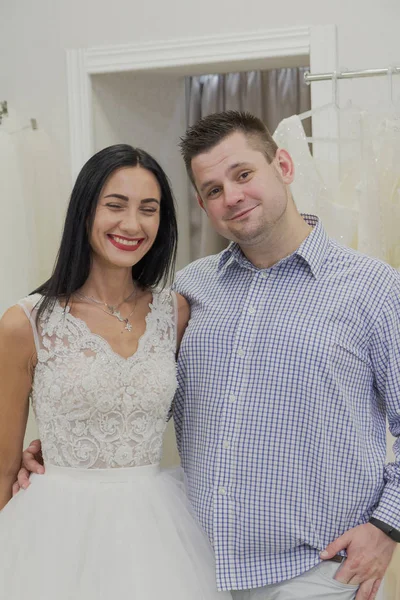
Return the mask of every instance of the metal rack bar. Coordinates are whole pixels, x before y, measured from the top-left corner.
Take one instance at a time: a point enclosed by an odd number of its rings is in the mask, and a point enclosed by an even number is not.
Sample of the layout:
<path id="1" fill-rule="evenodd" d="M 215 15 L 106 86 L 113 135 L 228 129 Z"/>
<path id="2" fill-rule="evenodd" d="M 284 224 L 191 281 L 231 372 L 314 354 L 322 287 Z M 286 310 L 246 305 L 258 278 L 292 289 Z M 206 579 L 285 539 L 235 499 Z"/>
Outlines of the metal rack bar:
<path id="1" fill-rule="evenodd" d="M 335 72 L 327 73 L 323 73 L 311 74 L 309 71 L 304 74 L 304 81 L 309 84 L 316 81 L 322 81 L 334 79 L 346 79 L 370 77 L 379 76 L 383 76 L 391 74 L 400 74 L 400 67 L 388 67 L 390 68 L 374 69 L 370 69 L 354 71 Z"/>

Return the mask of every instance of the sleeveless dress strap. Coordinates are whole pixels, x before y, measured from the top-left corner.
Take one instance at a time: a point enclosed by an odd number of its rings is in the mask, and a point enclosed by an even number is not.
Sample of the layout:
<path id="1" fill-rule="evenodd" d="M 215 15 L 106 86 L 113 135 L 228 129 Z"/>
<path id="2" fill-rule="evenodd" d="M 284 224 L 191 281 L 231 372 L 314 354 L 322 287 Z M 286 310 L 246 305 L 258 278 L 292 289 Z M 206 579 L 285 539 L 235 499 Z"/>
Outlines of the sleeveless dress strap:
<path id="1" fill-rule="evenodd" d="M 36 322 L 36 318 L 38 306 L 42 297 L 40 294 L 33 294 L 22 299 L 18 301 L 18 305 L 22 308 L 30 323 L 32 328 L 34 339 L 36 351 L 39 352 L 41 348 L 39 338 Z"/>

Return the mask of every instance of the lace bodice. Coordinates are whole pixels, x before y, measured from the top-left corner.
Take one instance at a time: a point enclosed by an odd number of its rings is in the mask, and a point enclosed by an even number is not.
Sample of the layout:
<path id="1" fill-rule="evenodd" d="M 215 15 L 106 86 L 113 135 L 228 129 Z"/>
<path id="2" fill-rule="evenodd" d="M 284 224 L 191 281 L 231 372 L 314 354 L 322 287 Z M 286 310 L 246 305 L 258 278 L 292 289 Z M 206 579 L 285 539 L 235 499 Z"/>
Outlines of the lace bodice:
<path id="1" fill-rule="evenodd" d="M 42 316 L 37 328 L 35 320 L 40 295 L 29 296 L 20 302 L 32 325 L 38 357 L 31 394 L 31 400 L 39 430 L 45 464 L 81 468 L 104 468 L 138 466 L 154 464 L 160 460 L 163 434 L 166 428 L 168 411 L 176 388 L 175 353 L 176 343 L 176 315 L 174 294 L 167 290 L 155 293 L 146 320 L 146 331 L 140 339 L 136 353 L 127 359 L 114 352 L 105 339 L 91 332 L 85 322 L 73 316 L 57 302 L 52 312 Z"/>

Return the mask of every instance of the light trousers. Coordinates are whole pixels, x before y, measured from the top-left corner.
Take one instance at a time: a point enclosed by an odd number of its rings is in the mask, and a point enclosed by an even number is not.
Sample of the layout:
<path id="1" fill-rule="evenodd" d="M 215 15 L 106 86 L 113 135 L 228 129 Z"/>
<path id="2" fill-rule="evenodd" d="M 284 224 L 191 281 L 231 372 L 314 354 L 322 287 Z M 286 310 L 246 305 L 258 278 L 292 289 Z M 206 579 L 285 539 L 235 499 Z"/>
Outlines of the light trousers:
<path id="1" fill-rule="evenodd" d="M 340 583 L 334 579 L 336 572 L 340 567 L 337 563 L 330 561 L 326 561 L 321 563 L 312 569 L 301 575 L 292 579 L 276 584 L 268 585 L 264 587 L 255 589 L 232 592 L 233 600 L 326 600 L 354 600 L 359 586 Z M 375 600 L 383 600 L 383 592 L 382 585 Z"/>

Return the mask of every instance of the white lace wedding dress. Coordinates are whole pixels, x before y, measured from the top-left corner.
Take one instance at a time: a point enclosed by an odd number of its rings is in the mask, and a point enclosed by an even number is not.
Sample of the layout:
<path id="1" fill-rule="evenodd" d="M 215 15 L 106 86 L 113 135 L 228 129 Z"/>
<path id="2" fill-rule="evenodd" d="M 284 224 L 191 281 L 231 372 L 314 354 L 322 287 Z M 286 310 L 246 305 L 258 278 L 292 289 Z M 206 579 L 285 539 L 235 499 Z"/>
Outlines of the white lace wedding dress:
<path id="1" fill-rule="evenodd" d="M 295 168 L 295 178 L 290 187 L 295 202 L 300 212 L 317 214 L 322 219 L 325 229 L 332 238 L 363 253 L 384 260 L 400 271 L 400 162 L 398 158 L 400 150 L 400 114 L 382 115 L 343 109 L 340 114 L 341 129 L 344 135 L 325 144 L 324 161 L 311 155 L 302 121 L 295 115 L 283 120 L 277 128 L 273 136 L 277 144 L 291 153 Z M 331 160 L 327 160 L 329 149 L 334 150 Z"/>
<path id="2" fill-rule="evenodd" d="M 134 355 L 126 359 L 115 353 L 104 339 L 90 331 L 85 323 L 67 312 L 57 303 L 53 312 L 35 324 L 38 295 L 31 296 L 20 302 L 33 327 L 38 358 L 31 397 L 41 437 L 46 475 L 32 475 L 30 488 L 18 493 L 0 513 L 0 598 L 6 600 L 108 600 L 127 598 L 134 600 L 213 600 L 232 597 L 216 590 L 213 553 L 206 538 L 191 511 L 182 484 L 178 478 L 160 470 L 158 466 L 167 417 L 176 386 L 175 364 L 176 320 L 175 297 L 168 291 L 154 293 L 145 332 Z"/>

